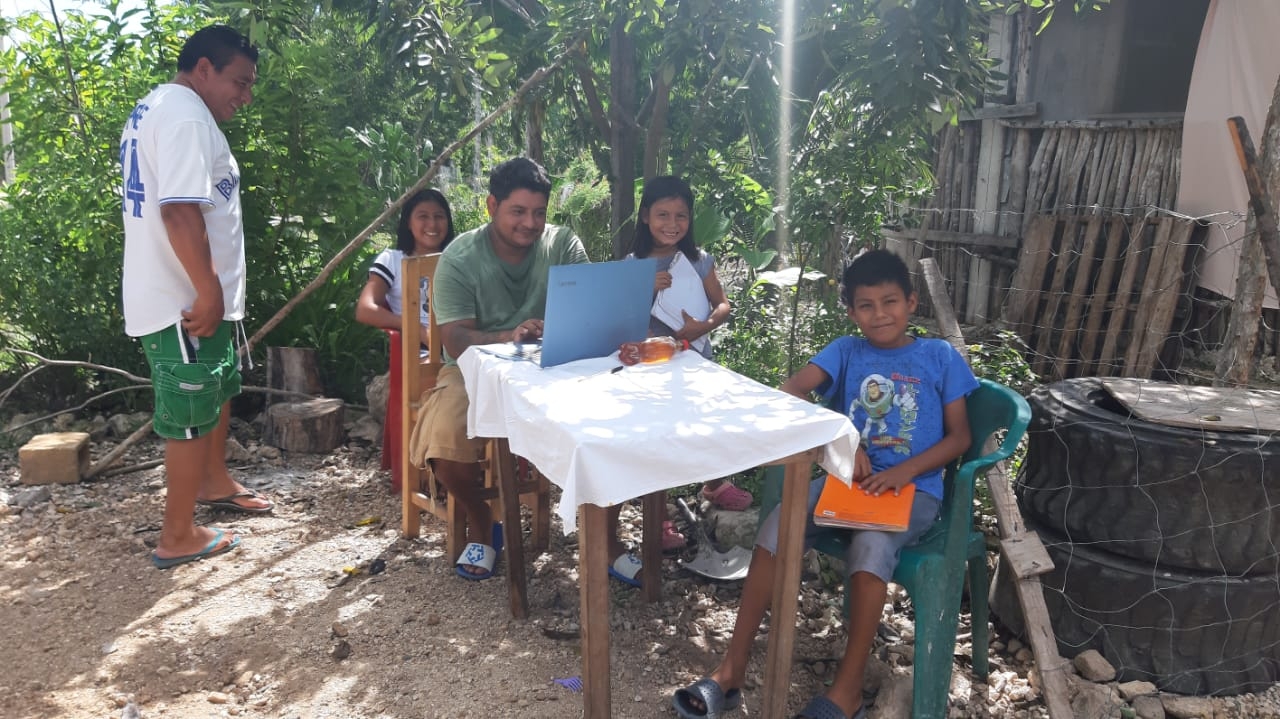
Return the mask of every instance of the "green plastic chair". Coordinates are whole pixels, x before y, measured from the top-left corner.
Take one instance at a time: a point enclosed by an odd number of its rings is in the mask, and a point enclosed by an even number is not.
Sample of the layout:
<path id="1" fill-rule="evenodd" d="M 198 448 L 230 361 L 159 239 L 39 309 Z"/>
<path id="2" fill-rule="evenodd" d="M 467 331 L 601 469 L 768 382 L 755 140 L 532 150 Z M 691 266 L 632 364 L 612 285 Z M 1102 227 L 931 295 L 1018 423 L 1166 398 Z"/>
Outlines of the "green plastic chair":
<path id="1" fill-rule="evenodd" d="M 913 719 L 931 719 L 947 717 L 950 679 L 964 579 L 968 577 L 971 598 L 973 663 L 974 673 L 985 681 L 988 675 L 988 578 L 984 536 L 972 528 L 975 479 L 995 464 L 1010 457 L 1025 434 L 1032 413 L 1027 403 L 1017 392 L 984 378 L 966 401 L 973 442 L 960 461 L 947 467 L 939 519 L 917 544 L 903 550 L 892 580 L 907 589 L 915 608 L 915 648 L 913 668 Z M 781 466 L 766 469 L 761 511 L 762 520 L 780 500 L 783 475 Z M 848 531 L 824 530 L 815 547 L 821 552 L 844 557 L 850 539 Z M 986 440 L 1000 430 L 1007 431 L 997 450 L 984 455 Z M 850 588 L 846 577 L 846 617 Z"/>

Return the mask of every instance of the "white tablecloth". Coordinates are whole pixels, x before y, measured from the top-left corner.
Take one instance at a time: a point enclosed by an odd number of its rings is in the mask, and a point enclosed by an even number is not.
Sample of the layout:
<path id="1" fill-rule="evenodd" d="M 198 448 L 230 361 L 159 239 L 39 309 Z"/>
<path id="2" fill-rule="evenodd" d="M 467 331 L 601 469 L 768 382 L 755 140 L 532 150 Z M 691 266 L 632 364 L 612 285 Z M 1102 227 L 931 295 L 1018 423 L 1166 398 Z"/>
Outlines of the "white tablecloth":
<path id="1" fill-rule="evenodd" d="M 849 482 L 859 436 L 845 416 L 753 381 L 686 350 L 665 364 L 632 366 L 610 373 L 619 363 L 616 357 L 588 359 L 544 369 L 534 363 L 497 356 L 492 351 L 510 351 L 510 345 L 469 347 L 458 360 L 469 398 L 468 433 L 476 437 L 508 437 L 512 452 L 526 458 L 563 491 L 559 512 L 566 533 L 575 531 L 577 506 L 586 503 L 607 506 L 658 491 L 726 476 L 823 445 L 823 468 Z"/>

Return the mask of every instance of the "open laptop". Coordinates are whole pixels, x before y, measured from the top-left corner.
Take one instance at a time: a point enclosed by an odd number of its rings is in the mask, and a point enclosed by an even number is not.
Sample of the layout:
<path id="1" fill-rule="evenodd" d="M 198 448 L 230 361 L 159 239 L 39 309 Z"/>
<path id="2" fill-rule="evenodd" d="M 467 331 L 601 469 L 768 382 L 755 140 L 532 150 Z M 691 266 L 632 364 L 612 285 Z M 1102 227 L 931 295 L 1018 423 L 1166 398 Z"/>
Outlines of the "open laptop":
<path id="1" fill-rule="evenodd" d="M 643 340 L 647 337 L 657 263 L 653 258 L 644 259 L 554 266 L 550 267 L 543 335 L 538 360 L 541 367 L 551 367 L 580 359 L 607 356 L 617 350 L 622 343 Z"/>

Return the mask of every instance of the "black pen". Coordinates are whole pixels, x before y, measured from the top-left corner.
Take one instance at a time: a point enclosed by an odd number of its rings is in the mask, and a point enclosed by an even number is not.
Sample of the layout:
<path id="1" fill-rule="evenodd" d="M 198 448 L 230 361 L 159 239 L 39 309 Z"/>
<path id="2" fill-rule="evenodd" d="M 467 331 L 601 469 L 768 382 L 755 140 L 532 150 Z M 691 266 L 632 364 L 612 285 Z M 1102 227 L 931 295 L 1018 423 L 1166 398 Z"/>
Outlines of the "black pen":
<path id="1" fill-rule="evenodd" d="M 607 370 L 606 370 L 579 377 L 579 381 L 584 380 L 605 374 L 614 374 L 626 368 L 626 365 L 620 365 Z"/>

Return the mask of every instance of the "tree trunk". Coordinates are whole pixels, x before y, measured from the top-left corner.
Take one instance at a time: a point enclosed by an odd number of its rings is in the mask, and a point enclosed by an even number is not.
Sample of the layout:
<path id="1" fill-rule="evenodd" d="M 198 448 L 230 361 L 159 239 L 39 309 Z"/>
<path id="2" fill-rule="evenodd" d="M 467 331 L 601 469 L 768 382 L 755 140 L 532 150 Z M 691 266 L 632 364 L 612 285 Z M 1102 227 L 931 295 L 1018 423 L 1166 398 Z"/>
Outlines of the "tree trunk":
<path id="1" fill-rule="evenodd" d="M 526 106 L 525 111 L 526 157 L 542 165 L 544 164 L 543 128 L 545 117 L 545 102 L 539 97 L 530 99 Z"/>
<path id="2" fill-rule="evenodd" d="M 1244 167 L 1246 178 L 1254 180 L 1253 184 L 1260 184 L 1261 198 L 1251 203 L 1252 212 L 1244 238 L 1237 270 L 1236 295 L 1228 325 L 1227 335 L 1215 369 L 1215 386 L 1246 386 L 1251 375 L 1268 275 L 1267 266 L 1280 266 L 1280 250 L 1274 229 L 1276 225 L 1274 215 L 1280 200 L 1280 80 L 1274 90 L 1263 133 L 1261 152 L 1256 167 L 1258 179 L 1250 177 L 1250 168 Z M 1280 273 L 1272 269 L 1270 281 L 1280 297 Z M 1273 215 L 1265 219 L 1269 232 L 1261 232 L 1259 212 Z M 1247 164 L 1247 152 L 1240 146 L 1241 162 Z M 1233 137 L 1240 142 L 1234 126 L 1229 124 Z"/>
<path id="3" fill-rule="evenodd" d="M 611 87 L 610 105 L 611 191 L 611 223 L 613 259 L 621 259 L 630 249 L 634 230 L 635 188 L 635 148 L 636 72 L 637 58 L 633 39 L 627 31 L 625 22 L 618 20 L 612 25 L 610 36 L 610 65 Z"/>
<path id="4" fill-rule="evenodd" d="M 268 408 L 267 413 L 265 440 L 268 444 L 287 451 L 310 453 L 326 453 L 341 444 L 344 436 L 344 403 L 341 399 L 323 398 L 303 402 L 277 403 Z"/>
<path id="5" fill-rule="evenodd" d="M 313 349 L 290 347 L 268 347 L 266 368 L 268 388 L 314 395 L 323 394 L 323 384 L 320 377 L 317 352 Z M 271 404 L 274 396 L 268 393 L 266 403 Z"/>
<path id="6" fill-rule="evenodd" d="M 668 115 L 670 94 L 675 70 L 670 64 L 666 64 L 654 73 L 653 98 L 653 109 L 645 139 L 643 162 L 643 176 L 646 181 L 658 175 L 663 170 L 659 166 L 662 146 L 664 142 Z"/>
<path id="7" fill-rule="evenodd" d="M 1248 385 L 1259 331 L 1259 324 L 1266 284 L 1266 274 L 1262 246 L 1255 230 L 1254 218 L 1250 216 L 1244 238 L 1237 271 L 1235 301 L 1232 305 L 1223 346 L 1218 354 L 1213 386 L 1239 387 Z"/>

